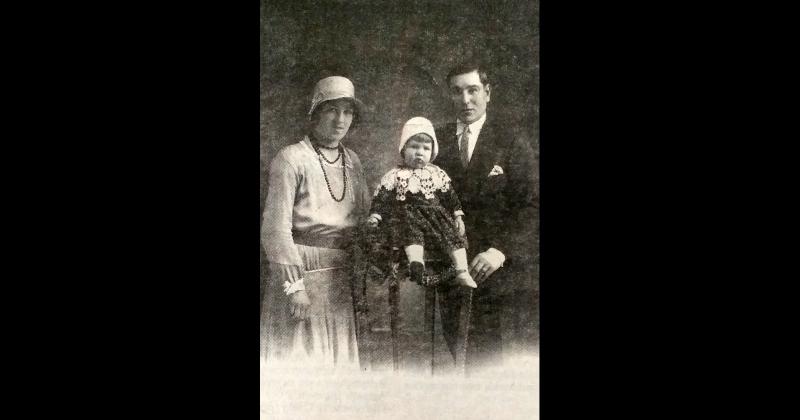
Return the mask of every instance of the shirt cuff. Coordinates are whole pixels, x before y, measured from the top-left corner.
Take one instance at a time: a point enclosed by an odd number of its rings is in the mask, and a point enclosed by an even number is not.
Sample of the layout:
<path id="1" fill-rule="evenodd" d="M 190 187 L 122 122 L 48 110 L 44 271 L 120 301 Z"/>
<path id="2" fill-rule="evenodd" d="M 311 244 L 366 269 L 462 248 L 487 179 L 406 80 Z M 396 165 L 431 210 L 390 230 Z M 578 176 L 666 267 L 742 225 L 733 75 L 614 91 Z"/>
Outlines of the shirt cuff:
<path id="1" fill-rule="evenodd" d="M 305 291 L 304 282 L 302 278 L 292 283 L 286 281 L 283 285 L 285 295 L 290 295 L 298 291 Z"/>
<path id="2" fill-rule="evenodd" d="M 503 264 L 506 260 L 506 256 L 500 251 L 495 248 L 489 248 L 486 252 L 490 254 L 491 255 L 493 259 L 499 263 L 498 268 L 503 266 Z"/>
<path id="3" fill-rule="evenodd" d="M 270 269 L 270 277 L 272 281 L 278 284 L 282 284 L 286 282 L 293 283 L 302 279 L 303 279 L 304 271 L 300 266 L 275 263 L 271 262 L 269 263 Z"/>

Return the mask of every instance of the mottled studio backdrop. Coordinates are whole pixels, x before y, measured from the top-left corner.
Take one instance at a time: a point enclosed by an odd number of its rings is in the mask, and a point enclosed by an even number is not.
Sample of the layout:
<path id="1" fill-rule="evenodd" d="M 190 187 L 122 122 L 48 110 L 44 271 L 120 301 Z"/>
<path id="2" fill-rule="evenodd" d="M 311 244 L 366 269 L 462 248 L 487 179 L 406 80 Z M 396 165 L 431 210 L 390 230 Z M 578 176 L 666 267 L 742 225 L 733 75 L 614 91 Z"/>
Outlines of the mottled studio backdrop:
<path id="1" fill-rule="evenodd" d="M 397 162 L 396 144 L 402 124 L 412 116 L 424 116 L 437 125 L 450 120 L 450 105 L 444 79 L 450 67 L 463 58 L 477 55 L 490 65 L 492 94 L 487 113 L 494 118 L 501 118 L 521 135 L 529 139 L 536 152 L 538 174 L 539 104 L 539 47 L 538 0 L 460 2 L 456 1 L 390 1 L 384 0 L 316 1 L 300 0 L 288 1 L 264 0 L 261 6 L 261 71 L 260 90 L 261 210 L 265 201 L 269 161 L 279 149 L 298 140 L 302 136 L 312 88 L 321 77 L 335 74 L 350 77 L 356 88 L 356 94 L 365 104 L 368 110 L 362 125 L 345 139 L 345 143 L 361 157 L 370 187 L 374 188 L 380 177 Z M 538 238 L 531 251 L 538 254 Z"/>

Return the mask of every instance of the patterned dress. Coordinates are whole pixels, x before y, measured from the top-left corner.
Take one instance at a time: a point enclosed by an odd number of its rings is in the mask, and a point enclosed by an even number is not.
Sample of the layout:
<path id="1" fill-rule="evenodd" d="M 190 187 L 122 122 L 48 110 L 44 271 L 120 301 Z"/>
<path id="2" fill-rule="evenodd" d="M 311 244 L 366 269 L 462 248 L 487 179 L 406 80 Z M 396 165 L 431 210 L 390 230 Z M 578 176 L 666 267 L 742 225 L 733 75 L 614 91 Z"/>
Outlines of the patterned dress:
<path id="1" fill-rule="evenodd" d="M 467 248 L 466 238 L 459 235 L 455 221 L 455 213 L 461 214 L 461 206 L 448 175 L 436 165 L 428 164 L 422 169 L 413 169 L 403 166 L 395 167 L 384 175 L 374 194 L 370 214 L 378 213 L 381 217 L 379 240 L 386 242 L 389 246 L 402 248 L 409 245 L 416 244 L 424 246 L 426 251 L 433 250 L 449 253 L 460 248 Z"/>

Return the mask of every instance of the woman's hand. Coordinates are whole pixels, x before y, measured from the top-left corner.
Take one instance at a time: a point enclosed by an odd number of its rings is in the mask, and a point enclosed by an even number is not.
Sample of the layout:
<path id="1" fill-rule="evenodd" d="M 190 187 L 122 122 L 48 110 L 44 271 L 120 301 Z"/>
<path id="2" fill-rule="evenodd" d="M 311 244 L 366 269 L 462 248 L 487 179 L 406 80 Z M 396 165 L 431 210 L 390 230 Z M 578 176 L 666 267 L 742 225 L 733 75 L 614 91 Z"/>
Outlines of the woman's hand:
<path id="1" fill-rule="evenodd" d="M 460 236 L 464 236 L 465 234 L 465 225 L 463 221 L 461 216 L 456 216 L 455 221 L 456 227 Z"/>
<path id="2" fill-rule="evenodd" d="M 290 303 L 290 310 L 291 314 L 295 319 L 300 320 L 305 319 L 307 315 L 307 311 L 311 304 L 310 300 L 305 290 L 301 290 L 293 293 L 289 295 Z"/>

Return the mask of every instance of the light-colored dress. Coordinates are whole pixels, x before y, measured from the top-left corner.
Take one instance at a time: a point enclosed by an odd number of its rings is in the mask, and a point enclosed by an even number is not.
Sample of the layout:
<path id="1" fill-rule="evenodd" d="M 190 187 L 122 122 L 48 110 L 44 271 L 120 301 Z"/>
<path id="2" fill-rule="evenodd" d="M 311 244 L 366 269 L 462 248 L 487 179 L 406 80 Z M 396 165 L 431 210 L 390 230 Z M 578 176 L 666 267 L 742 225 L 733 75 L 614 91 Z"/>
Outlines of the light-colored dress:
<path id="1" fill-rule="evenodd" d="M 351 283 L 352 277 L 352 259 L 347 250 L 352 233 L 368 209 L 370 199 L 360 160 L 354 152 L 346 148 L 344 155 L 347 191 L 343 200 L 337 203 L 331 196 L 328 185 L 337 199 L 342 196 L 342 158 L 332 164 L 322 161 L 327 177 L 327 182 L 318 156 L 307 136 L 302 140 L 281 150 L 275 157 L 270 166 L 269 187 L 263 220 L 261 241 L 270 267 L 262 304 L 261 323 L 261 355 L 267 363 L 278 360 L 295 362 L 308 366 L 314 365 L 358 367 L 358 349 Z M 302 277 L 311 303 L 307 318 L 301 321 L 293 319 L 290 312 L 289 298 L 284 294 L 284 282 L 294 283 Z"/>

